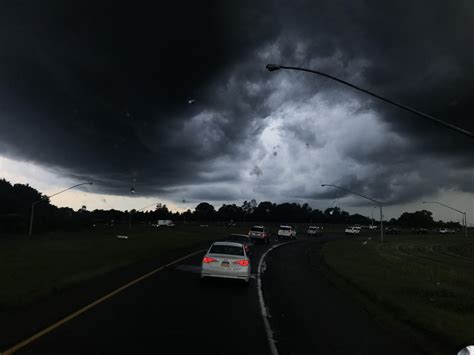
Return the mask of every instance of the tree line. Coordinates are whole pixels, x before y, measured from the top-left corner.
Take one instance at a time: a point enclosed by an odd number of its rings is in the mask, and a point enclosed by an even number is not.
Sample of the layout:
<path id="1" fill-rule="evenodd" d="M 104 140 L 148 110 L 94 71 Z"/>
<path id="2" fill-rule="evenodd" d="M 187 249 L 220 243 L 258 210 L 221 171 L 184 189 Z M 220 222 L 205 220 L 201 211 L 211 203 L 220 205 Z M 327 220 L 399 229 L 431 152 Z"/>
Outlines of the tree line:
<path id="1" fill-rule="evenodd" d="M 63 207 L 57 207 L 51 204 L 48 198 L 27 184 L 12 184 L 4 179 L 0 179 L 0 233 L 12 233 L 25 234 L 28 229 L 32 202 L 41 201 L 35 207 L 35 232 L 42 232 L 58 230 L 69 231 L 79 231 L 99 227 L 113 227 L 130 223 L 137 224 L 147 224 L 156 223 L 160 219 L 169 219 L 175 222 L 190 223 L 231 223 L 254 222 L 336 224 L 355 224 L 366 225 L 379 222 L 361 214 L 351 214 L 337 207 L 333 207 L 322 210 L 312 208 L 306 203 L 282 203 L 278 204 L 267 201 L 258 203 L 254 200 L 244 201 L 242 205 L 230 204 L 224 204 L 217 209 L 211 204 L 207 202 L 201 202 L 193 210 L 189 209 L 183 212 L 171 212 L 166 205 L 158 204 L 154 211 L 121 211 L 113 209 L 106 210 L 98 209 L 90 211 L 84 206 L 76 211 L 71 208 Z M 411 213 L 405 212 L 397 219 L 393 218 L 386 224 L 406 228 L 424 227 L 425 228 L 442 227 L 459 228 L 460 224 L 456 222 L 450 222 L 434 221 L 431 212 L 423 210 Z"/>

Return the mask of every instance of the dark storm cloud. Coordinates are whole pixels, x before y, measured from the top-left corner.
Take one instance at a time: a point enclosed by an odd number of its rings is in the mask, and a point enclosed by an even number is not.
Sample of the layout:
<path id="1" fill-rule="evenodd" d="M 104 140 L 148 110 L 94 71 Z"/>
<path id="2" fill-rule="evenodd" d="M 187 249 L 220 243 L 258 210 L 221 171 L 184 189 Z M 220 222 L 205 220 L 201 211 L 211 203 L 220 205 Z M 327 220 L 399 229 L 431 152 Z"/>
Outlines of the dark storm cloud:
<path id="1" fill-rule="evenodd" d="M 308 48 L 296 64 L 310 64 L 313 59 L 340 53 L 339 62 L 326 63 L 322 69 L 328 72 L 357 82 L 369 89 L 463 127 L 474 132 L 474 122 L 470 117 L 473 99 L 474 72 L 471 67 L 474 59 L 472 23 L 474 19 L 474 4 L 469 1 L 448 2 L 440 1 L 383 2 L 375 1 L 355 2 L 343 1 L 301 2 L 302 7 L 288 5 L 286 9 L 290 23 L 288 35 L 308 43 Z M 372 101 L 395 130 L 412 138 L 415 143 L 419 142 L 418 149 L 429 153 L 456 153 L 465 151 L 471 141 L 462 136 L 382 103 Z M 353 78 L 354 73 L 346 70 L 351 62 L 364 59 L 367 63 L 359 77 Z M 288 54 L 294 53 L 290 46 Z M 314 77 L 313 80 L 325 80 Z"/>
<path id="2" fill-rule="evenodd" d="M 90 176 L 104 183 L 104 190 L 116 190 L 135 178 L 141 183 L 149 186 L 187 183 L 199 178 L 199 172 L 206 169 L 208 161 L 219 155 L 233 152 L 232 143 L 247 133 L 246 124 L 235 123 L 234 116 L 247 110 L 235 97 L 219 104 L 209 93 L 209 85 L 224 74 L 270 35 L 272 29 L 262 9 L 241 4 L 230 12 L 222 2 L 176 2 L 154 5 L 150 2 L 118 3 L 48 1 L 42 4 L 32 1 L 2 5 L 0 76 L 1 118 L 0 149 L 6 154 L 60 168 L 72 175 Z M 216 106 L 223 111 L 201 114 L 204 109 Z M 190 97 L 196 100 L 192 106 L 187 103 Z M 197 122 L 189 121 L 197 115 Z"/>
<path id="3" fill-rule="evenodd" d="M 256 4 L 246 0 L 233 7 L 221 1 L 155 3 L 149 2 L 109 2 L 19 1 L 2 5 L 0 19 L 0 153 L 46 165 L 78 179 L 93 179 L 102 192 L 126 194 L 130 186 L 136 186 L 137 194 L 179 195 L 181 187 L 221 183 L 236 185 L 242 177 L 240 162 L 250 159 L 255 140 L 265 127 L 265 119 L 285 101 L 298 104 L 323 91 L 327 102 L 336 106 L 341 100 L 341 92 L 347 92 L 360 102 L 359 110 L 376 112 L 392 130 L 409 142 L 402 145 L 388 138 L 375 149 L 364 149 L 364 132 L 353 131 L 359 138 L 342 149 L 345 158 L 373 170 L 369 178 L 348 174 L 335 181 L 394 203 L 410 200 L 434 192 L 443 187 L 472 191 L 473 153 L 468 139 L 318 77 L 293 73 L 268 73 L 263 69 L 266 62 L 276 61 L 323 70 L 468 129 L 474 130 L 470 112 L 474 94 L 473 45 L 473 4 L 466 1 L 451 2 L 417 1 L 404 4 L 375 1 L 328 1 L 263 1 Z M 308 150 L 321 148 L 328 143 L 323 131 L 315 131 L 287 122 L 285 128 L 289 139 L 303 142 Z M 206 186 L 187 192 L 191 198 L 226 200 L 238 198 L 238 191 L 223 187 L 213 191 Z M 297 81 L 290 92 L 284 92 L 281 79 Z M 249 174 L 257 167 L 262 177 L 270 175 L 255 162 L 249 162 Z M 436 170 L 436 158 L 445 163 L 443 174 Z M 307 191 L 305 197 L 315 196 L 315 191 Z M 316 196 L 330 199 L 329 192 Z M 280 90 L 282 96 L 271 99 Z M 420 161 L 426 161 L 421 172 Z"/>

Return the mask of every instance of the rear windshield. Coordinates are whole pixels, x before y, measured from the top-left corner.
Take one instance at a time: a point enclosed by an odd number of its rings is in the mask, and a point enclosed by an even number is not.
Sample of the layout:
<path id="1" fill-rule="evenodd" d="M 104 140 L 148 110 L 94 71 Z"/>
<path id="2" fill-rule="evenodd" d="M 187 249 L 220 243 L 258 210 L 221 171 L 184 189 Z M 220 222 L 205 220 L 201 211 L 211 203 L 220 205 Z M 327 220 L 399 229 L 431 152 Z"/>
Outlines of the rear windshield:
<path id="1" fill-rule="evenodd" d="M 291 230 L 291 227 L 285 226 L 280 226 L 280 230 Z"/>
<path id="2" fill-rule="evenodd" d="M 232 236 L 232 235 L 228 237 L 227 240 L 232 241 L 240 242 L 243 243 L 247 243 L 249 242 L 249 238 L 244 236 Z"/>
<path id="3" fill-rule="evenodd" d="M 217 254 L 236 255 L 240 256 L 244 255 L 244 253 L 243 248 L 239 246 L 221 245 L 213 245 L 210 250 L 209 253 L 213 254 Z"/>
<path id="4" fill-rule="evenodd" d="M 319 229 L 319 227 L 317 227 L 311 226 L 313 227 L 309 227 L 309 229 Z"/>
<path id="5" fill-rule="evenodd" d="M 262 227 L 253 227 L 251 230 L 251 231 L 256 232 L 262 232 L 264 231 Z"/>

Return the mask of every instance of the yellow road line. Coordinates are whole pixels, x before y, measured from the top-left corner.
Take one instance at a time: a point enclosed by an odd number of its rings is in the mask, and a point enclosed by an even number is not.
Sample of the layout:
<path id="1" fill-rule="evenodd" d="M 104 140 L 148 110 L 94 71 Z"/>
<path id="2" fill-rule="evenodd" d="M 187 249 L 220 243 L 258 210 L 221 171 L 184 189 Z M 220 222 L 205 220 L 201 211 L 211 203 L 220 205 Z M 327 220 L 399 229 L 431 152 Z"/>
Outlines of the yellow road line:
<path id="1" fill-rule="evenodd" d="M 0 352 L 0 355 L 10 355 L 38 339 L 48 333 L 89 310 L 94 307 L 117 294 L 126 289 L 152 275 L 164 269 L 181 261 L 199 253 L 205 251 L 205 248 L 197 251 L 175 260 L 148 273 L 124 285 L 102 297 L 78 310 L 46 328 L 12 347 L 3 352 Z"/>

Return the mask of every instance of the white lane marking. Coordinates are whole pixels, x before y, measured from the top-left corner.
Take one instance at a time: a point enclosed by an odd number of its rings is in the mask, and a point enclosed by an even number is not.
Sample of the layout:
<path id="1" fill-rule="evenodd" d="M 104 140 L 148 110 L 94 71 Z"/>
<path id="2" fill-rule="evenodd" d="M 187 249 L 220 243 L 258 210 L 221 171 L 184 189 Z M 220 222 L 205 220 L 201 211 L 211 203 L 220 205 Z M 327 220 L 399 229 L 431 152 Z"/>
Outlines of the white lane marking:
<path id="1" fill-rule="evenodd" d="M 278 355 L 278 351 L 276 347 L 276 342 L 273 336 L 273 332 L 270 325 L 269 320 L 271 317 L 267 308 L 265 304 L 263 296 L 262 287 L 261 275 L 266 269 L 266 264 L 264 260 L 267 254 L 274 249 L 280 246 L 290 243 L 288 242 L 275 245 L 268 249 L 262 256 L 259 262 L 258 268 L 257 281 L 257 287 L 260 305 L 262 317 L 263 317 L 265 327 L 268 341 L 272 355 Z"/>

